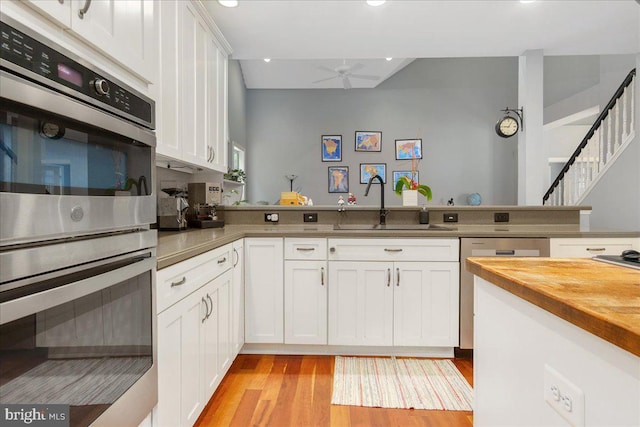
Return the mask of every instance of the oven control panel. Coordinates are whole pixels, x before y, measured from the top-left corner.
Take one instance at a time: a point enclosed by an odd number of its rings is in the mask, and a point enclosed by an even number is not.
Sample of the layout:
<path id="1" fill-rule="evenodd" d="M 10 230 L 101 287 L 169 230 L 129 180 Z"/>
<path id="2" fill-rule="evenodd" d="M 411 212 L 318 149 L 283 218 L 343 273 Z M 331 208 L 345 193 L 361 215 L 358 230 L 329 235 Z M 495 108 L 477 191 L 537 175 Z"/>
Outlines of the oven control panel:
<path id="1" fill-rule="evenodd" d="M 17 72 L 30 79 L 34 80 L 113 113 L 122 116 L 151 129 L 155 128 L 155 106 L 153 101 L 139 93 L 80 60 L 71 59 L 74 55 L 68 51 L 64 53 L 62 48 L 56 49 L 36 39 L 39 35 L 30 36 L 5 22 L 0 21 L 0 65 L 10 71 Z"/>

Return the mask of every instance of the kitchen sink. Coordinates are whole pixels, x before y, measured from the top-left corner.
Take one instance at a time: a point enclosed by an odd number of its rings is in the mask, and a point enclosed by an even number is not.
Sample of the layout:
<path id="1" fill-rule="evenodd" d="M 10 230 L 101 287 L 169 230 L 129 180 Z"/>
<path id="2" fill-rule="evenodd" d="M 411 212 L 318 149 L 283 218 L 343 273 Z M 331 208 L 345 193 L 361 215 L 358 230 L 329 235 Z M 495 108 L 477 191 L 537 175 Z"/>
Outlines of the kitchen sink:
<path id="1" fill-rule="evenodd" d="M 452 231 L 455 229 L 433 224 L 358 224 L 338 224 L 334 226 L 334 230 L 398 230 L 437 231 Z"/>

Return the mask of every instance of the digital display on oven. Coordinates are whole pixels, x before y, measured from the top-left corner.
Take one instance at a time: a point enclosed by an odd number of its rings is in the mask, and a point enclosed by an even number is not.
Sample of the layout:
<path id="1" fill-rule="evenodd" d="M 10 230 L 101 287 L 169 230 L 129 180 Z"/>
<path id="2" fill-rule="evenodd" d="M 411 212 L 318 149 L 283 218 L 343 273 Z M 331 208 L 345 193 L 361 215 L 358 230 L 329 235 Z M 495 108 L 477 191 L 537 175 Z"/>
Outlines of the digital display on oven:
<path id="1" fill-rule="evenodd" d="M 58 77 L 62 79 L 79 87 L 83 87 L 83 78 L 81 73 L 65 64 L 61 63 L 58 63 Z"/>

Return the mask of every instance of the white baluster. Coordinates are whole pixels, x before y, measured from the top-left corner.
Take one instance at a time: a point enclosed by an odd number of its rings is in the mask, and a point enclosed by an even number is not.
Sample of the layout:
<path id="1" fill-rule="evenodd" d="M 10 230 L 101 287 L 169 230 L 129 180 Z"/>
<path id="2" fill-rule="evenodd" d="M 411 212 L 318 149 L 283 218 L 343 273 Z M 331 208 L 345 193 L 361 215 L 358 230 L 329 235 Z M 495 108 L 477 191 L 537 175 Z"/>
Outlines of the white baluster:
<path id="1" fill-rule="evenodd" d="M 599 143 L 599 165 L 598 170 L 602 170 L 605 164 L 605 159 L 606 153 L 604 137 L 605 133 L 604 126 L 604 122 L 601 122 L 601 123 L 598 129 Z"/>
<path id="2" fill-rule="evenodd" d="M 614 136 L 615 142 L 614 151 L 615 153 L 622 144 L 621 137 L 622 132 L 620 126 L 620 106 L 618 100 L 617 100 L 612 110 L 616 112 L 614 116 L 615 118 Z"/>
<path id="3" fill-rule="evenodd" d="M 564 176 L 563 196 L 564 204 L 566 206 L 570 205 L 571 182 L 571 178 L 569 172 L 570 171 L 567 171 Z"/>
<path id="4" fill-rule="evenodd" d="M 596 175 L 599 173 L 600 167 L 601 150 L 600 145 L 600 128 L 598 128 L 594 133 L 594 134 L 592 138 L 594 142 L 594 166 L 593 170 Z"/>
<path id="5" fill-rule="evenodd" d="M 628 109 L 627 105 L 628 103 L 628 99 L 629 87 L 626 87 L 620 99 L 622 104 L 622 139 L 625 140 L 628 134 Z"/>
<path id="6" fill-rule="evenodd" d="M 612 120 L 611 111 L 609 111 L 609 115 L 608 113 L 606 120 L 607 128 L 607 157 L 605 163 L 606 164 L 612 156 L 613 154 L 612 133 Z"/>
<path id="7" fill-rule="evenodd" d="M 630 116 L 629 133 L 633 133 L 635 130 L 635 77 L 634 77 L 629 87 L 631 88 L 630 95 Z"/>
<path id="8" fill-rule="evenodd" d="M 592 156 L 593 142 L 591 138 L 586 145 L 585 149 L 586 153 L 585 168 L 585 188 L 587 188 L 591 182 L 592 178 L 592 162 L 593 154 Z"/>

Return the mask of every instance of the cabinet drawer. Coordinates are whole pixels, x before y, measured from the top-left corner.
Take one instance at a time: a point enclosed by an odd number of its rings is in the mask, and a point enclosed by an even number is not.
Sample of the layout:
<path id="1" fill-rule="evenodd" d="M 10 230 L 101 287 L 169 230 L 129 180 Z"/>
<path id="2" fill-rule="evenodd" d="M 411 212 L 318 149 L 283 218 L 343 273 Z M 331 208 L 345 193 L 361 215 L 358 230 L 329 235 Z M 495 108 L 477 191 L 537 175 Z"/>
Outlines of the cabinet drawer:
<path id="1" fill-rule="evenodd" d="M 328 260 L 353 261 L 459 261 L 459 242 L 458 238 L 448 239 L 377 239 L 328 239 Z"/>
<path id="2" fill-rule="evenodd" d="M 620 255 L 623 250 L 634 248 L 634 238 L 567 238 L 565 239 L 551 239 L 550 244 L 550 253 L 551 257 L 562 258 L 577 258 L 592 257 L 598 255 Z"/>
<path id="3" fill-rule="evenodd" d="M 285 238 L 284 243 L 284 251 L 285 259 L 290 260 L 325 260 L 327 255 L 327 240 L 320 238 Z"/>
<path id="4" fill-rule="evenodd" d="M 174 265 L 163 269 L 157 272 L 157 308 L 158 314 L 164 310 L 226 271 L 232 267 L 232 245 L 228 244 Z"/>

